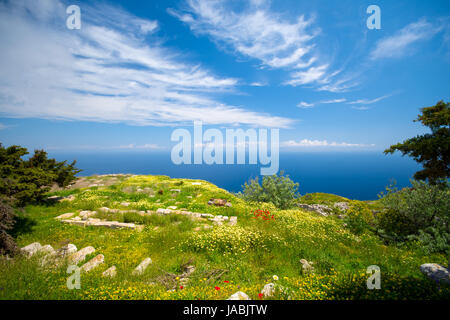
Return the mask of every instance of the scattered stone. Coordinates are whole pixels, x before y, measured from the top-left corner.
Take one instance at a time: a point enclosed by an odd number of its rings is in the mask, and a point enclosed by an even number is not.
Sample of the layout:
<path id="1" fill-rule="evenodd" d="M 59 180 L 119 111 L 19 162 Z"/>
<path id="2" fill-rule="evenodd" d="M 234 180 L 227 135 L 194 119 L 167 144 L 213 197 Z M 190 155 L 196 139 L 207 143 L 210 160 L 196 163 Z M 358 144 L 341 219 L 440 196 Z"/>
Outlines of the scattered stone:
<path id="1" fill-rule="evenodd" d="M 57 251 L 57 255 L 60 257 L 65 257 L 70 255 L 76 252 L 77 252 L 77 248 L 74 244 L 70 244 L 70 243 L 62 247 Z"/>
<path id="2" fill-rule="evenodd" d="M 306 204 L 298 204 L 298 208 L 299 207 L 308 211 L 311 211 L 316 212 L 323 216 L 327 216 L 331 214 L 332 212 L 331 208 L 326 205 L 316 204 L 310 204 L 312 205 Z"/>
<path id="3" fill-rule="evenodd" d="M 345 212 L 346 211 L 349 209 L 349 204 L 346 202 L 336 202 L 335 204 L 334 202 L 334 207 L 339 209 L 340 210 Z"/>
<path id="4" fill-rule="evenodd" d="M 449 270 L 450 268 L 446 268 L 438 264 L 434 263 L 428 263 L 426 264 L 422 264 L 420 267 L 421 272 L 423 273 L 431 279 L 438 283 L 443 282 L 449 284 L 450 284 L 450 272 Z"/>
<path id="5" fill-rule="evenodd" d="M 237 216 L 234 216 L 230 217 L 228 224 L 232 226 L 237 224 Z"/>
<path id="6" fill-rule="evenodd" d="M 191 199 L 194 197 L 190 196 L 185 197 Z"/>
<path id="7" fill-rule="evenodd" d="M 111 278 L 116 276 L 117 272 L 116 270 L 116 266 L 113 266 L 109 268 L 102 273 L 103 276 L 106 277 L 111 277 Z"/>
<path id="8" fill-rule="evenodd" d="M 150 259 L 149 257 L 145 259 L 134 269 L 135 270 L 131 273 L 134 275 L 139 275 L 143 274 L 146 269 L 150 263 L 152 263 L 151 257 Z"/>
<path id="9" fill-rule="evenodd" d="M 98 213 L 95 211 L 81 211 L 79 215 L 79 217 L 83 219 L 84 220 L 85 220 L 90 217 L 91 217 Z"/>
<path id="10" fill-rule="evenodd" d="M 85 260 L 86 256 L 95 252 L 95 248 L 91 246 L 88 246 L 71 255 L 69 258 L 70 262 L 74 264 L 77 264 L 84 260 Z"/>
<path id="11" fill-rule="evenodd" d="M 104 255 L 100 254 L 98 255 L 83 265 L 81 268 L 83 271 L 88 272 L 104 262 Z"/>
<path id="12" fill-rule="evenodd" d="M 177 209 L 177 206 L 169 206 L 168 209 L 175 210 Z"/>
<path id="13" fill-rule="evenodd" d="M 171 209 L 168 209 L 161 208 L 157 209 L 156 213 L 159 214 L 165 214 L 163 215 L 170 214 L 172 212 Z"/>
<path id="14" fill-rule="evenodd" d="M 182 191 L 179 189 L 171 189 L 170 192 L 175 192 L 179 193 Z"/>
<path id="15" fill-rule="evenodd" d="M 122 202 L 120 205 L 128 207 L 130 204 L 129 202 Z"/>
<path id="16" fill-rule="evenodd" d="M 44 253 L 46 255 L 54 255 L 56 252 L 52 246 L 50 245 L 46 245 L 44 246 L 39 250 L 37 251 Z"/>
<path id="17" fill-rule="evenodd" d="M 303 273 L 312 273 L 314 272 L 314 268 L 312 266 L 313 262 L 309 262 L 305 259 L 301 259 L 300 262 L 302 265 L 302 269 Z"/>
<path id="18" fill-rule="evenodd" d="M 213 199 L 215 198 L 208 200 L 208 205 L 223 206 L 231 207 L 232 205 L 231 203 L 224 199 Z"/>
<path id="19" fill-rule="evenodd" d="M 273 296 L 273 295 L 275 291 L 275 285 L 272 283 L 270 283 L 265 285 L 261 293 L 265 296 L 263 297 L 269 297 Z"/>
<path id="20" fill-rule="evenodd" d="M 200 182 L 192 182 L 192 185 L 202 185 L 202 183 Z"/>
<path id="21" fill-rule="evenodd" d="M 249 296 L 243 292 L 241 291 L 239 291 L 230 296 L 227 300 L 250 300 Z"/>
<path id="22" fill-rule="evenodd" d="M 22 248 L 21 249 L 22 252 L 29 257 L 33 256 L 35 253 L 42 249 L 42 247 L 40 243 L 39 242 L 35 242 Z"/>
<path id="23" fill-rule="evenodd" d="M 58 216 L 54 219 L 67 219 L 75 215 L 75 213 L 67 213 L 63 214 L 59 216 Z"/>

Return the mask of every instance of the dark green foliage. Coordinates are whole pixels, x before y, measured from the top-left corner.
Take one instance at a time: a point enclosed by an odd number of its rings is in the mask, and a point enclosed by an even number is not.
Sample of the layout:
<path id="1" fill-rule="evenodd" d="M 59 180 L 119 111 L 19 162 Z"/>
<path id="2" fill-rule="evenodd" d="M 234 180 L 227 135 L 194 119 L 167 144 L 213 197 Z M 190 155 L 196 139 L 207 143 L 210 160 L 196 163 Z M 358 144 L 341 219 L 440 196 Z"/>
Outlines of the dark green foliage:
<path id="1" fill-rule="evenodd" d="M 28 154 L 27 149 L 19 146 L 11 146 L 5 149 L 0 143 L 0 254 L 9 253 L 13 253 L 16 248 L 14 241 L 10 234 L 14 224 L 14 211 L 13 207 L 22 207 L 28 204 L 36 203 L 43 200 L 45 195 L 54 183 L 63 188 L 76 179 L 75 176 L 80 171 L 75 168 L 75 161 L 70 164 L 66 164 L 66 161 L 62 162 L 47 158 L 47 153 L 42 150 L 36 150 L 33 156 L 26 160 L 22 158 Z"/>
<path id="2" fill-rule="evenodd" d="M 70 164 L 66 164 L 66 161 L 62 162 L 57 162 L 56 160 L 47 158 L 47 153 L 42 150 L 36 150 L 33 156 L 26 160 L 22 157 L 28 154 L 27 149 L 17 146 L 11 146 L 5 149 L 0 143 L 0 194 L 12 201 L 13 205 L 18 206 L 23 206 L 43 200 L 44 196 L 50 189 L 53 184 L 58 184 L 61 188 L 66 186 L 75 180 L 75 175 L 80 171 L 75 168 L 75 161 Z"/>
<path id="3" fill-rule="evenodd" d="M 259 183 L 258 177 L 251 180 L 243 186 L 243 193 L 239 195 L 245 200 L 259 202 L 270 202 L 280 209 L 286 209 L 292 207 L 299 195 L 298 190 L 299 184 L 292 181 L 287 174 L 285 177 L 283 172 L 280 172 L 280 175 L 264 176 L 262 180 L 262 184 Z"/>
<path id="4" fill-rule="evenodd" d="M 387 193 L 380 199 L 386 209 L 377 216 L 380 233 L 390 240 L 395 241 L 419 240 L 427 252 L 432 252 L 436 251 L 443 252 L 450 250 L 450 191 L 448 186 L 436 185 L 431 185 L 421 181 L 412 181 L 413 188 L 408 188 L 398 191 L 394 188 L 387 188 Z"/>
<path id="5" fill-rule="evenodd" d="M 13 228 L 15 215 L 13 208 L 9 205 L 5 199 L 0 199 L 0 255 L 9 254 L 13 254 L 17 249 L 14 239 L 10 236 L 7 232 Z"/>
<path id="6" fill-rule="evenodd" d="M 416 161 L 423 165 L 423 170 L 416 172 L 414 178 L 420 180 L 428 180 L 431 184 L 441 183 L 445 183 L 450 176 L 450 103 L 446 103 L 440 101 L 434 106 L 420 109 L 422 112 L 415 121 L 420 121 L 424 125 L 430 128 L 432 133 L 417 136 L 392 146 L 384 151 L 385 154 L 391 154 L 399 150 L 403 155 L 411 156 Z"/>

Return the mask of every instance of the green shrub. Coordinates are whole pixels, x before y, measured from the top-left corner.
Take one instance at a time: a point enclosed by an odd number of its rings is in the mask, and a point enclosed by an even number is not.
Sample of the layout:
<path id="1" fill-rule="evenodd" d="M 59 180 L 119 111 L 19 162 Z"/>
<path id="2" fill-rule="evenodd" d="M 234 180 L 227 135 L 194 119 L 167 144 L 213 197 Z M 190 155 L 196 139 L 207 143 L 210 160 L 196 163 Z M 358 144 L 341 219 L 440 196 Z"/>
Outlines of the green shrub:
<path id="1" fill-rule="evenodd" d="M 412 181 L 413 188 L 406 188 L 400 191 L 392 187 L 387 187 L 387 193 L 381 196 L 381 200 L 385 210 L 378 215 L 377 222 L 380 234 L 392 241 L 400 241 L 415 240 L 419 241 L 427 252 L 444 252 L 450 250 L 450 192 L 448 185 L 444 186 L 438 185 L 431 185 L 421 181 Z"/>
<path id="2" fill-rule="evenodd" d="M 262 180 L 262 184 L 259 183 L 258 177 L 251 180 L 243 186 L 243 193 L 238 195 L 247 201 L 264 202 L 270 202 L 280 209 L 287 209 L 293 207 L 297 198 L 299 197 L 298 190 L 299 184 L 292 181 L 287 174 L 284 177 L 284 172 L 280 172 L 280 175 L 264 176 Z"/>
<path id="3" fill-rule="evenodd" d="M 345 221 L 352 232 L 356 234 L 362 234 L 367 230 L 371 228 L 374 223 L 374 219 L 373 215 L 371 211 L 365 203 L 361 201 L 351 201 L 348 209 L 346 213 L 347 217 L 346 217 Z"/>

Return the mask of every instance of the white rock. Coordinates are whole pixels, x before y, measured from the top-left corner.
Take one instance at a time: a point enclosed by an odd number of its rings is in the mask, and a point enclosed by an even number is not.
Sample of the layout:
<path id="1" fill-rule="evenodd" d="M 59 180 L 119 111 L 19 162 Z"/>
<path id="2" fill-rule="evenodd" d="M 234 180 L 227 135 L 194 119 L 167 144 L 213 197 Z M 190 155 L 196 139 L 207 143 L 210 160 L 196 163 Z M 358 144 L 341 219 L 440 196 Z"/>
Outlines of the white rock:
<path id="1" fill-rule="evenodd" d="M 130 204 L 129 202 L 122 202 L 121 205 L 124 206 L 128 207 Z"/>
<path id="2" fill-rule="evenodd" d="M 177 209 L 177 206 L 169 206 L 168 209 L 175 210 Z"/>
<path id="3" fill-rule="evenodd" d="M 86 256 L 95 252 L 95 248 L 91 246 L 88 246 L 71 255 L 69 258 L 70 262 L 74 264 L 77 264 L 82 261 L 85 260 Z"/>
<path id="4" fill-rule="evenodd" d="M 117 273 L 116 268 L 116 266 L 113 266 L 109 268 L 102 273 L 103 276 L 108 277 L 115 277 Z"/>
<path id="5" fill-rule="evenodd" d="M 239 291 L 230 296 L 227 300 L 250 300 L 249 296 L 243 292 L 241 291 Z"/>
<path id="6" fill-rule="evenodd" d="M 39 242 L 35 242 L 22 248 L 21 249 L 22 252 L 29 257 L 31 257 L 32 256 L 42 248 L 41 244 Z"/>
<path id="7" fill-rule="evenodd" d="M 229 219 L 229 220 L 228 224 L 231 225 L 236 225 L 237 223 L 237 216 L 231 216 Z"/>
<path id="8" fill-rule="evenodd" d="M 104 262 L 104 256 L 101 254 L 98 255 L 83 265 L 81 268 L 83 271 L 87 272 L 93 269 Z"/>
<path id="9" fill-rule="evenodd" d="M 151 262 L 152 264 L 152 262 L 151 258 L 147 257 L 149 258 L 145 258 L 135 269 L 132 273 L 134 275 L 139 275 L 143 274 L 146 269 Z"/>
<path id="10" fill-rule="evenodd" d="M 74 213 L 67 213 L 63 214 L 59 216 L 58 216 L 54 219 L 67 219 L 73 216 L 74 215 L 76 214 Z"/>
<path id="11" fill-rule="evenodd" d="M 64 246 L 58 250 L 57 254 L 62 257 L 65 257 L 70 255 L 76 252 L 77 251 L 77 247 L 73 244 L 69 244 L 65 246 Z"/>
<path id="12" fill-rule="evenodd" d="M 261 293 L 266 297 L 268 297 L 273 296 L 275 289 L 275 285 L 272 283 L 270 283 L 265 285 Z"/>
<path id="13" fill-rule="evenodd" d="M 202 185 L 202 183 L 200 182 L 193 182 L 192 185 Z"/>
<path id="14" fill-rule="evenodd" d="M 173 189 L 169 190 L 172 192 L 176 192 L 180 193 L 182 191 L 179 189 Z"/>
<path id="15" fill-rule="evenodd" d="M 313 262 L 309 262 L 305 259 L 301 259 L 300 262 L 302 265 L 302 269 L 303 273 L 312 273 L 314 272 L 314 268 L 312 266 Z"/>

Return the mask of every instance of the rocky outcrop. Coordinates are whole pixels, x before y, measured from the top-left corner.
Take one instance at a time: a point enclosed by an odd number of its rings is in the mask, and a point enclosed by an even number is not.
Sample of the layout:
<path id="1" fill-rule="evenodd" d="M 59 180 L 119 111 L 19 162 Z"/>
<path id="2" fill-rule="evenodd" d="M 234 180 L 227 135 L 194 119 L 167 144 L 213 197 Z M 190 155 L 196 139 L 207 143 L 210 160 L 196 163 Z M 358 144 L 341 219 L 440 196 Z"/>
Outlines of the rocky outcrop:
<path id="1" fill-rule="evenodd" d="M 69 261 L 74 264 L 77 264 L 85 260 L 86 256 L 95 252 L 95 248 L 91 246 L 88 246 L 74 253 L 69 257 Z"/>
<path id="2" fill-rule="evenodd" d="M 103 263 L 104 263 L 104 256 L 101 254 L 98 255 L 83 265 L 81 266 L 81 270 L 88 272 L 95 268 L 99 265 Z"/>
<path id="3" fill-rule="evenodd" d="M 239 291 L 230 296 L 227 300 L 250 300 L 249 296 L 243 292 L 241 291 Z"/>
<path id="4" fill-rule="evenodd" d="M 448 268 L 446 268 L 438 264 L 432 263 L 428 263 L 426 264 L 422 264 L 420 267 L 421 272 L 423 273 L 431 279 L 437 282 L 438 283 L 443 282 L 449 284 L 450 284 L 450 262 Z"/>
<path id="5" fill-rule="evenodd" d="M 208 200 L 208 205 L 213 205 L 223 207 L 221 206 L 231 207 L 233 207 L 232 206 L 231 202 L 226 201 L 228 200 L 222 199 L 213 199 L 215 198 Z"/>
<path id="6" fill-rule="evenodd" d="M 152 262 L 151 258 L 147 257 L 149 258 L 146 258 L 136 267 L 132 273 L 134 275 L 139 275 L 143 274 L 146 269 Z"/>
<path id="7" fill-rule="evenodd" d="M 331 213 L 332 215 L 332 210 L 329 206 L 320 204 L 297 204 L 298 207 L 308 211 L 312 211 L 318 213 L 323 216 L 329 216 Z"/>
<path id="8" fill-rule="evenodd" d="M 116 266 L 111 266 L 111 267 L 104 271 L 102 274 L 104 277 L 111 277 L 111 278 L 116 276 L 117 274 Z"/>

